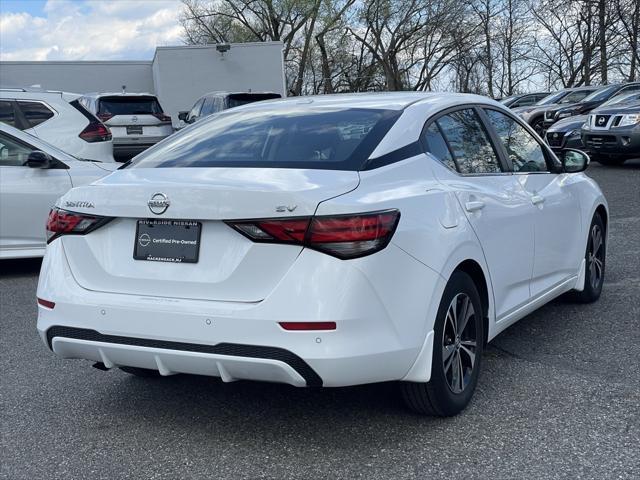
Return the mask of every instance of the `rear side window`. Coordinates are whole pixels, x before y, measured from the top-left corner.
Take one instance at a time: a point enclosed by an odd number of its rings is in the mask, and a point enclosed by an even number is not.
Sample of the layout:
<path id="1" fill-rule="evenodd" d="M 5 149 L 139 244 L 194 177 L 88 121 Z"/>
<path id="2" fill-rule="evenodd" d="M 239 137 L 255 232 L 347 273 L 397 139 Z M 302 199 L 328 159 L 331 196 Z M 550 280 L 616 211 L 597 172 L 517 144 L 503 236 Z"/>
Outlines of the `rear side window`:
<path id="1" fill-rule="evenodd" d="M 210 117 L 176 134 L 158 146 L 144 152 L 135 159 L 133 167 L 147 168 L 154 167 L 235 167 L 278 168 L 304 168 L 338 170 L 360 170 L 376 146 L 402 112 L 377 109 L 292 108 L 272 110 L 267 109 L 230 111 Z"/>
<path id="2" fill-rule="evenodd" d="M 474 174 L 497 173 L 502 171 L 498 157 L 483 126 L 479 117 L 473 109 L 464 109 L 444 115 L 436 121 L 450 148 L 460 173 L 465 174 Z"/>
<path id="3" fill-rule="evenodd" d="M 15 116 L 13 102 L 10 101 L 0 100 L 0 122 L 7 124 L 13 127 L 16 127 Z"/>
<path id="4" fill-rule="evenodd" d="M 98 114 L 103 115 L 129 115 L 152 114 L 159 114 L 163 113 L 160 105 L 158 101 L 155 97 L 145 96 L 136 97 L 132 96 L 120 96 L 118 97 L 102 97 L 99 101 Z"/>
<path id="5" fill-rule="evenodd" d="M 426 147 L 429 152 L 446 166 L 452 170 L 456 171 L 457 167 L 452 155 L 440 130 L 436 122 L 433 122 L 424 132 L 423 137 Z"/>
<path id="6" fill-rule="evenodd" d="M 46 121 L 54 116 L 54 112 L 44 104 L 36 102 L 32 102 L 18 101 L 19 108 L 32 128 Z"/>

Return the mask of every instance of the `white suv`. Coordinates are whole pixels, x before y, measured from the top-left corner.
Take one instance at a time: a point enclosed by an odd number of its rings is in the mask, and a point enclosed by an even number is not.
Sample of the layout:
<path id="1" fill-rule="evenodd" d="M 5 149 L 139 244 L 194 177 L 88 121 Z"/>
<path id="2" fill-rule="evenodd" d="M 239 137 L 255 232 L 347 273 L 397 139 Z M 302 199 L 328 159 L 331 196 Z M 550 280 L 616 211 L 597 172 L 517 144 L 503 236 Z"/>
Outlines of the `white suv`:
<path id="1" fill-rule="evenodd" d="M 84 95 L 80 100 L 84 107 L 94 114 L 109 127 L 113 135 L 114 147 L 114 154 L 118 157 L 133 157 L 173 133 L 173 129 L 170 116 L 165 115 L 156 96 L 146 93 L 98 93 Z"/>
<path id="2" fill-rule="evenodd" d="M 108 128 L 97 118 L 85 109 L 79 102 L 80 94 L 35 89 L 12 88 L 2 88 L 0 92 L 0 121 L 13 127 L 26 132 L 45 141 L 78 158 L 106 162 L 114 162 L 112 136 Z"/>

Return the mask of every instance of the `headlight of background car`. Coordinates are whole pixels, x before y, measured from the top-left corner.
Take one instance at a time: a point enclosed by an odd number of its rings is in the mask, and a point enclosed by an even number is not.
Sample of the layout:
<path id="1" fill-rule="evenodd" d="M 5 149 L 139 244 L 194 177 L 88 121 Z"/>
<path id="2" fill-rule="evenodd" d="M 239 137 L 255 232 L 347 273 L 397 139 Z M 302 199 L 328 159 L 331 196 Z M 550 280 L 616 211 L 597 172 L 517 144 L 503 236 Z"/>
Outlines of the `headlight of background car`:
<path id="1" fill-rule="evenodd" d="M 627 126 L 634 125 L 640 123 L 640 114 L 627 114 L 622 116 L 622 118 L 618 126 L 622 127 L 623 126 Z"/>
<path id="2" fill-rule="evenodd" d="M 573 111 L 563 111 L 565 112 L 561 112 L 558 116 L 559 119 L 565 118 L 569 117 L 573 115 Z"/>

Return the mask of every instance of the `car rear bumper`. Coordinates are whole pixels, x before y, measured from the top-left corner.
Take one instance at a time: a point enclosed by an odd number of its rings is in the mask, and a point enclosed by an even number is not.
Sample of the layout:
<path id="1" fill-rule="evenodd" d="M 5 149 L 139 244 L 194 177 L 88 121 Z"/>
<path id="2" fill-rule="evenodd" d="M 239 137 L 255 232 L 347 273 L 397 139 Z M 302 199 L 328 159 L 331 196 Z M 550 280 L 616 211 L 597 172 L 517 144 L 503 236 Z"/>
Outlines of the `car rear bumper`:
<path id="1" fill-rule="evenodd" d="M 115 155 L 135 155 L 149 148 L 167 137 L 168 136 L 159 136 L 155 137 L 147 136 L 142 137 L 113 137 L 113 150 Z"/>
<path id="2" fill-rule="evenodd" d="M 309 276 L 308 261 L 323 255 L 317 252 L 305 251 L 267 299 L 260 302 L 245 303 L 193 300 L 95 292 L 84 289 L 76 283 L 68 267 L 61 242 L 55 241 L 47 248 L 37 297 L 55 302 L 54 309 L 38 306 L 38 330 L 44 342 L 58 355 L 64 358 L 81 358 L 104 363 L 106 367 L 129 366 L 158 370 L 162 374 L 184 373 L 217 376 L 226 381 L 241 379 L 287 383 L 296 386 L 343 386 L 405 379 L 419 357 L 431 359 L 431 344 L 426 345 L 433 327 L 432 311 L 436 310 L 445 284 L 443 278 L 393 245 L 373 256 L 349 262 L 330 258 L 336 270 L 324 280 Z M 393 298 L 380 289 L 361 272 L 347 271 L 365 269 L 375 255 L 387 255 L 385 264 L 394 265 L 383 283 L 406 279 L 406 288 L 395 288 Z M 283 330 L 278 321 L 334 321 L 336 330 L 294 331 Z M 332 275 L 355 277 L 345 296 L 344 285 Z M 414 284 L 419 285 L 425 295 L 416 297 Z M 428 381 L 430 374 L 430 362 L 421 380 Z M 428 292 L 433 292 L 434 303 L 428 297 Z"/>

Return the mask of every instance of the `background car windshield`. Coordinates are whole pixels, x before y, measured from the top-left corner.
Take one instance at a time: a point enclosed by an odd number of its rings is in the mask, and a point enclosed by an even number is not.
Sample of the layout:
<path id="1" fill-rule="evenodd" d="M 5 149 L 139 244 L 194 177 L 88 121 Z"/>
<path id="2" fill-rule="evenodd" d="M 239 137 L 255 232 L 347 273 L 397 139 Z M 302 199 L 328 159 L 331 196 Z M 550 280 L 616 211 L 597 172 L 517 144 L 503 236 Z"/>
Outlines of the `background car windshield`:
<path id="1" fill-rule="evenodd" d="M 584 102 L 593 101 L 599 101 L 608 98 L 611 93 L 619 88 L 616 84 L 611 86 L 602 88 L 592 93 L 583 99 Z"/>
<path id="2" fill-rule="evenodd" d="M 107 97 L 100 99 L 98 113 L 100 114 L 123 115 L 146 114 L 158 114 L 163 112 L 156 98 L 152 97 L 139 97 L 123 96 L 121 97 Z"/>
<path id="3" fill-rule="evenodd" d="M 178 167 L 308 168 L 342 170 L 360 170 L 371 153 L 401 112 L 375 109 L 297 109 L 293 107 L 279 110 L 263 109 L 236 111 L 215 115 L 171 137 L 166 141 L 136 157 L 131 166 L 135 168 Z"/>
<path id="4" fill-rule="evenodd" d="M 609 100 L 603 103 L 600 108 L 604 107 L 618 104 L 635 103 L 640 101 L 640 92 L 635 92 L 622 95 L 618 95 L 613 97 Z"/>
<path id="5" fill-rule="evenodd" d="M 536 105 L 546 105 L 555 103 L 559 100 L 564 96 L 567 95 L 567 91 L 560 91 L 551 94 L 543 98 L 543 99 L 536 103 Z"/>
<path id="6" fill-rule="evenodd" d="M 560 100 L 559 104 L 568 104 L 580 102 L 593 92 L 589 90 L 581 90 L 575 91 L 570 93 L 565 97 Z"/>

